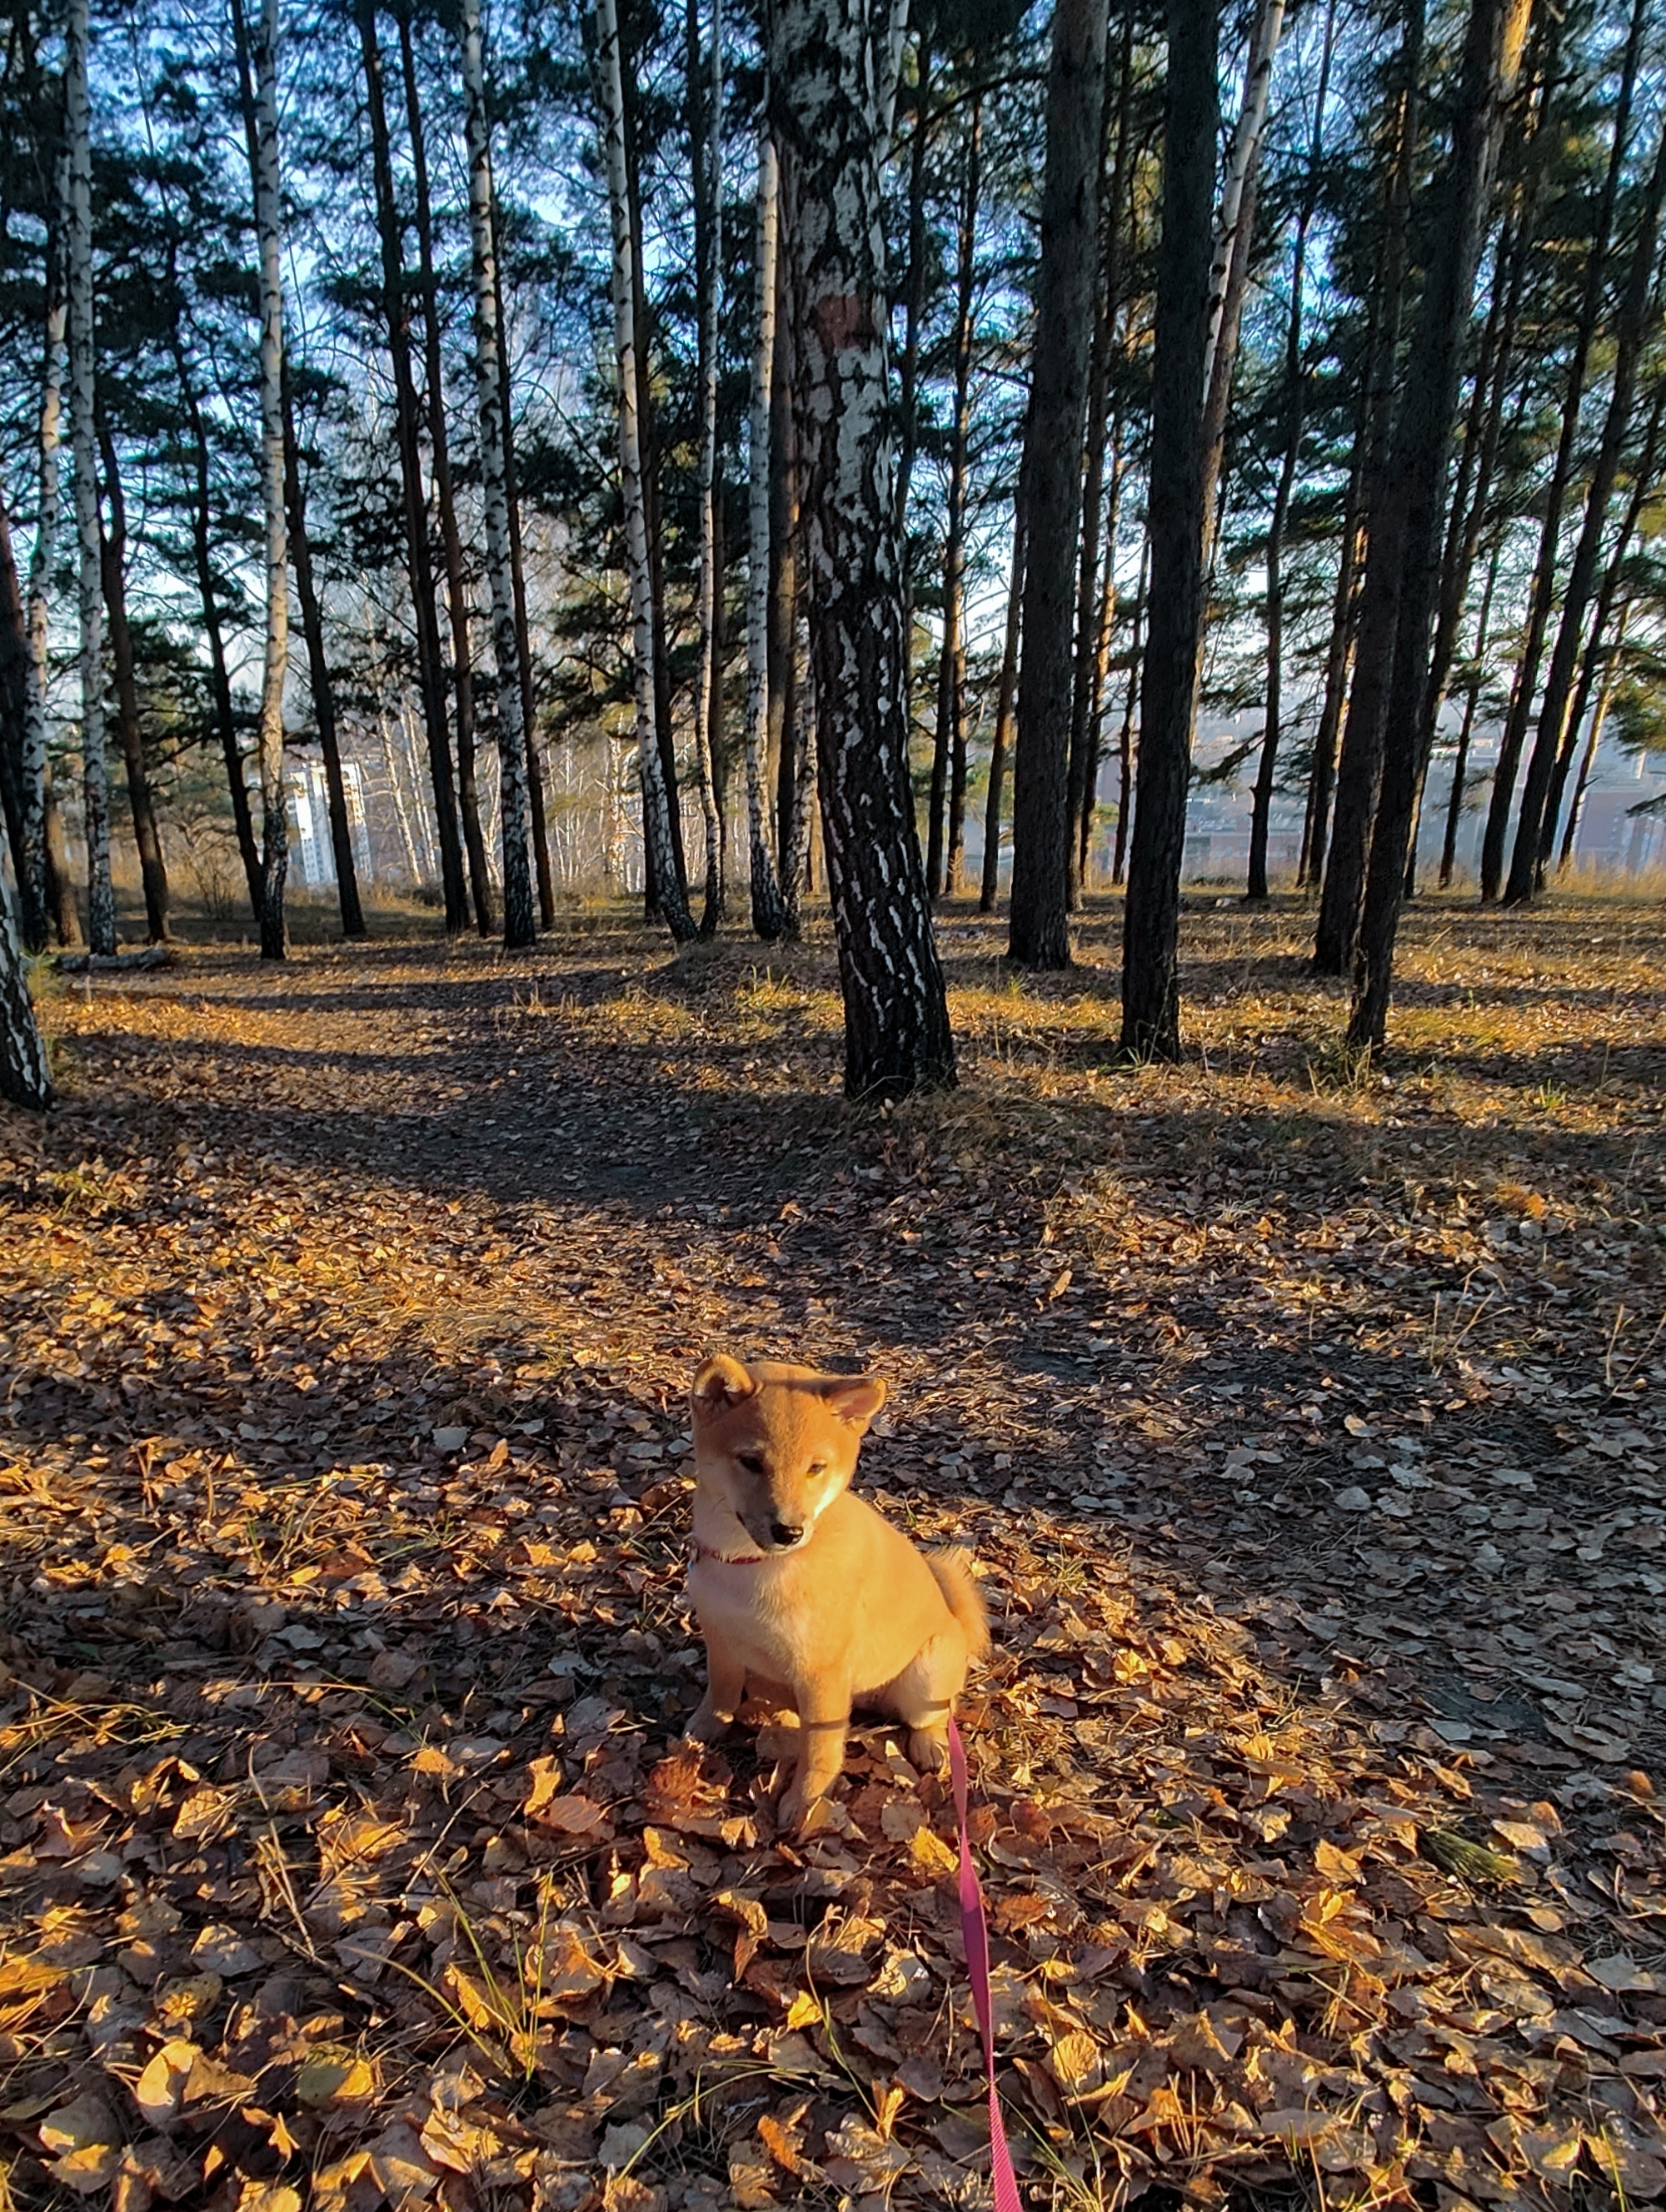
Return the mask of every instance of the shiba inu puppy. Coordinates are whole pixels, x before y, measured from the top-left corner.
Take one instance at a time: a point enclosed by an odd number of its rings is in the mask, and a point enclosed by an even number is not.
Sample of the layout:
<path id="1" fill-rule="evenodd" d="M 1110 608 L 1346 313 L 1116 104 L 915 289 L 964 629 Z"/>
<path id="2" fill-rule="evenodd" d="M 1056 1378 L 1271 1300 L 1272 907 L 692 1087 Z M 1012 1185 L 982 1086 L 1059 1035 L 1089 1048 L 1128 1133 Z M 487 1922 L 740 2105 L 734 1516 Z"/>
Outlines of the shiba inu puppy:
<path id="1" fill-rule="evenodd" d="M 924 1553 L 849 1489 L 863 1435 L 885 1399 L 879 1378 L 824 1375 L 803 1366 L 713 1354 L 700 1365 L 691 1387 L 696 1472 L 689 1589 L 708 1650 L 708 1688 L 686 1732 L 699 1741 L 714 1741 L 729 1727 L 747 1689 L 797 1711 L 801 1726 L 799 1765 L 777 1810 L 782 1826 L 796 1830 L 841 1774 L 852 1705 L 864 1704 L 895 1716 L 908 1728 L 909 1759 L 933 1772 L 946 1762 L 948 1718 L 971 1659 L 984 1655 L 989 1642 L 985 1611 L 964 1550 Z"/>

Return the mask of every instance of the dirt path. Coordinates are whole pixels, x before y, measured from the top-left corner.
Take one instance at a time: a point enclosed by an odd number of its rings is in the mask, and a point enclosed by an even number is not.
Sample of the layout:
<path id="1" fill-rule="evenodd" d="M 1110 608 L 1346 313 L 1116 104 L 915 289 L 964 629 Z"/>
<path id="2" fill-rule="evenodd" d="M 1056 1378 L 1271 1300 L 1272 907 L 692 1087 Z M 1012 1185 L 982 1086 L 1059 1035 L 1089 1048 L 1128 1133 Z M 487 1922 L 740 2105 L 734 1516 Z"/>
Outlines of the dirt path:
<path id="1" fill-rule="evenodd" d="M 5 2126 L 19 2203 L 71 2192 L 259 2212 L 391 2202 L 565 2208 L 988 2201 L 945 1809 L 871 1731 L 836 1828 L 797 1850 L 773 1840 L 768 1734 L 698 1764 L 671 1748 L 699 1685 L 680 1601 L 685 1376 L 712 1341 L 880 1366 L 897 1395 L 864 1463 L 871 1491 L 914 1528 L 976 1545 L 998 1622 L 999 1654 L 970 1706 L 982 1852 L 995 1917 L 1006 2087 L 1037 2201 L 1607 2205 L 1666 2195 L 1655 2094 L 1666 2070 L 1666 1908 L 1659 1888 L 1665 1544 L 1666 927 L 1618 905 L 1521 919 L 1419 914 L 1389 1085 L 1349 1086 L 1329 1056 L 1338 1010 L 1302 976 L 1296 919 L 1190 916 L 1187 986 L 1207 1068 L 1103 1073 L 1116 1014 L 1107 918 L 1091 921 L 1075 974 L 1020 990 L 969 919 L 944 932 L 967 1079 L 958 1095 L 862 1121 L 842 1104 L 826 947 L 771 960 L 739 942 L 670 960 L 636 931 L 599 923 L 513 963 L 475 945 L 305 951 L 280 977 L 214 951 L 50 1002 L 67 1101 L 46 1127 L 0 1121 L 0 1503 L 4 1510 Z"/>

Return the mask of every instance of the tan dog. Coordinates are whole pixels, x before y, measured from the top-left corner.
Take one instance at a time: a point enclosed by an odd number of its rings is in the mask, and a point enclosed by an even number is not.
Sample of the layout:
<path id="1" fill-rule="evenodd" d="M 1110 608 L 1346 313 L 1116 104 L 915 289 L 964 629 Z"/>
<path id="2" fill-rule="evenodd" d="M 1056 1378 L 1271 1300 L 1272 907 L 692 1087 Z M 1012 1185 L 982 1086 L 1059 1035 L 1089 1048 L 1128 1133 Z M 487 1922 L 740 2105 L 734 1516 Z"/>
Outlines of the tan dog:
<path id="1" fill-rule="evenodd" d="M 989 1647 L 985 1610 L 963 1550 L 924 1554 L 850 1489 L 861 1439 L 886 1394 L 878 1377 L 825 1376 L 802 1366 L 714 1355 L 701 1364 L 692 1387 L 696 1478 L 689 1589 L 708 1650 L 708 1687 L 687 1732 L 700 1741 L 714 1741 L 729 1727 L 748 1687 L 798 1711 L 802 1744 L 796 1772 L 777 1809 L 782 1826 L 796 1829 L 840 1776 L 852 1704 L 870 1704 L 908 1726 L 909 1759 L 933 1772 L 945 1764 L 948 1718 L 971 1659 Z"/>

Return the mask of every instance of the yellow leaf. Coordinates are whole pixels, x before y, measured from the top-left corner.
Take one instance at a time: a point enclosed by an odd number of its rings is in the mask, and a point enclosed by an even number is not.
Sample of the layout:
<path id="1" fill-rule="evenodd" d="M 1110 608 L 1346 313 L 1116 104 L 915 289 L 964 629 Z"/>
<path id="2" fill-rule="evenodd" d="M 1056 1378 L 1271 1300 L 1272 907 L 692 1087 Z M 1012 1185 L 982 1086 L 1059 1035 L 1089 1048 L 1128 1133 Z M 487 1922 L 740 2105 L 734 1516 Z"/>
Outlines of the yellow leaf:
<path id="1" fill-rule="evenodd" d="M 362 2101 L 374 2094 L 376 2084 L 374 2069 L 363 2059 L 355 2055 L 318 2053 L 308 2058 L 301 2068 L 295 2085 L 301 2103 L 316 2109 Z"/>
<path id="2" fill-rule="evenodd" d="M 820 2024 L 823 2018 L 822 2006 L 818 2000 L 806 1992 L 796 1992 L 787 2012 L 786 2026 L 789 2031 Z"/>
<path id="3" fill-rule="evenodd" d="M 139 2076 L 133 2094 L 144 2117 L 154 2126 L 160 2126 L 174 2117 L 179 2110 L 192 2068 L 201 2054 L 198 2047 L 189 2040 L 176 2039 L 168 2040 L 155 2053 Z"/>
<path id="4" fill-rule="evenodd" d="M 909 1839 L 909 1856 L 918 1871 L 935 1880 L 958 1869 L 958 1853 L 928 1827 L 921 1826 Z"/>

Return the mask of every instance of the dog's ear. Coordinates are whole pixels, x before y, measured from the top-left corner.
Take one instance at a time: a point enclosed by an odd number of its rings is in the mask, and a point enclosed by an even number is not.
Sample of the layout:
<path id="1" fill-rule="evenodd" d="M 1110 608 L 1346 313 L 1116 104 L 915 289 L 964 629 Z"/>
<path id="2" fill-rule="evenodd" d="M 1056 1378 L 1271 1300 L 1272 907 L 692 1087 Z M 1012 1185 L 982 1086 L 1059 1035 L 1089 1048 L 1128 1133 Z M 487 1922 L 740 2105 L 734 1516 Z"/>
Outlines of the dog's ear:
<path id="1" fill-rule="evenodd" d="M 740 1403 L 755 1394 L 758 1385 L 745 1366 L 731 1355 L 719 1352 L 708 1355 L 701 1364 L 692 1382 L 691 1396 L 696 1419 L 709 1419 Z"/>
<path id="2" fill-rule="evenodd" d="M 830 1412 L 862 1433 L 886 1400 L 885 1382 L 875 1375 L 854 1376 L 827 1376 L 821 1379 L 818 1387 Z"/>

